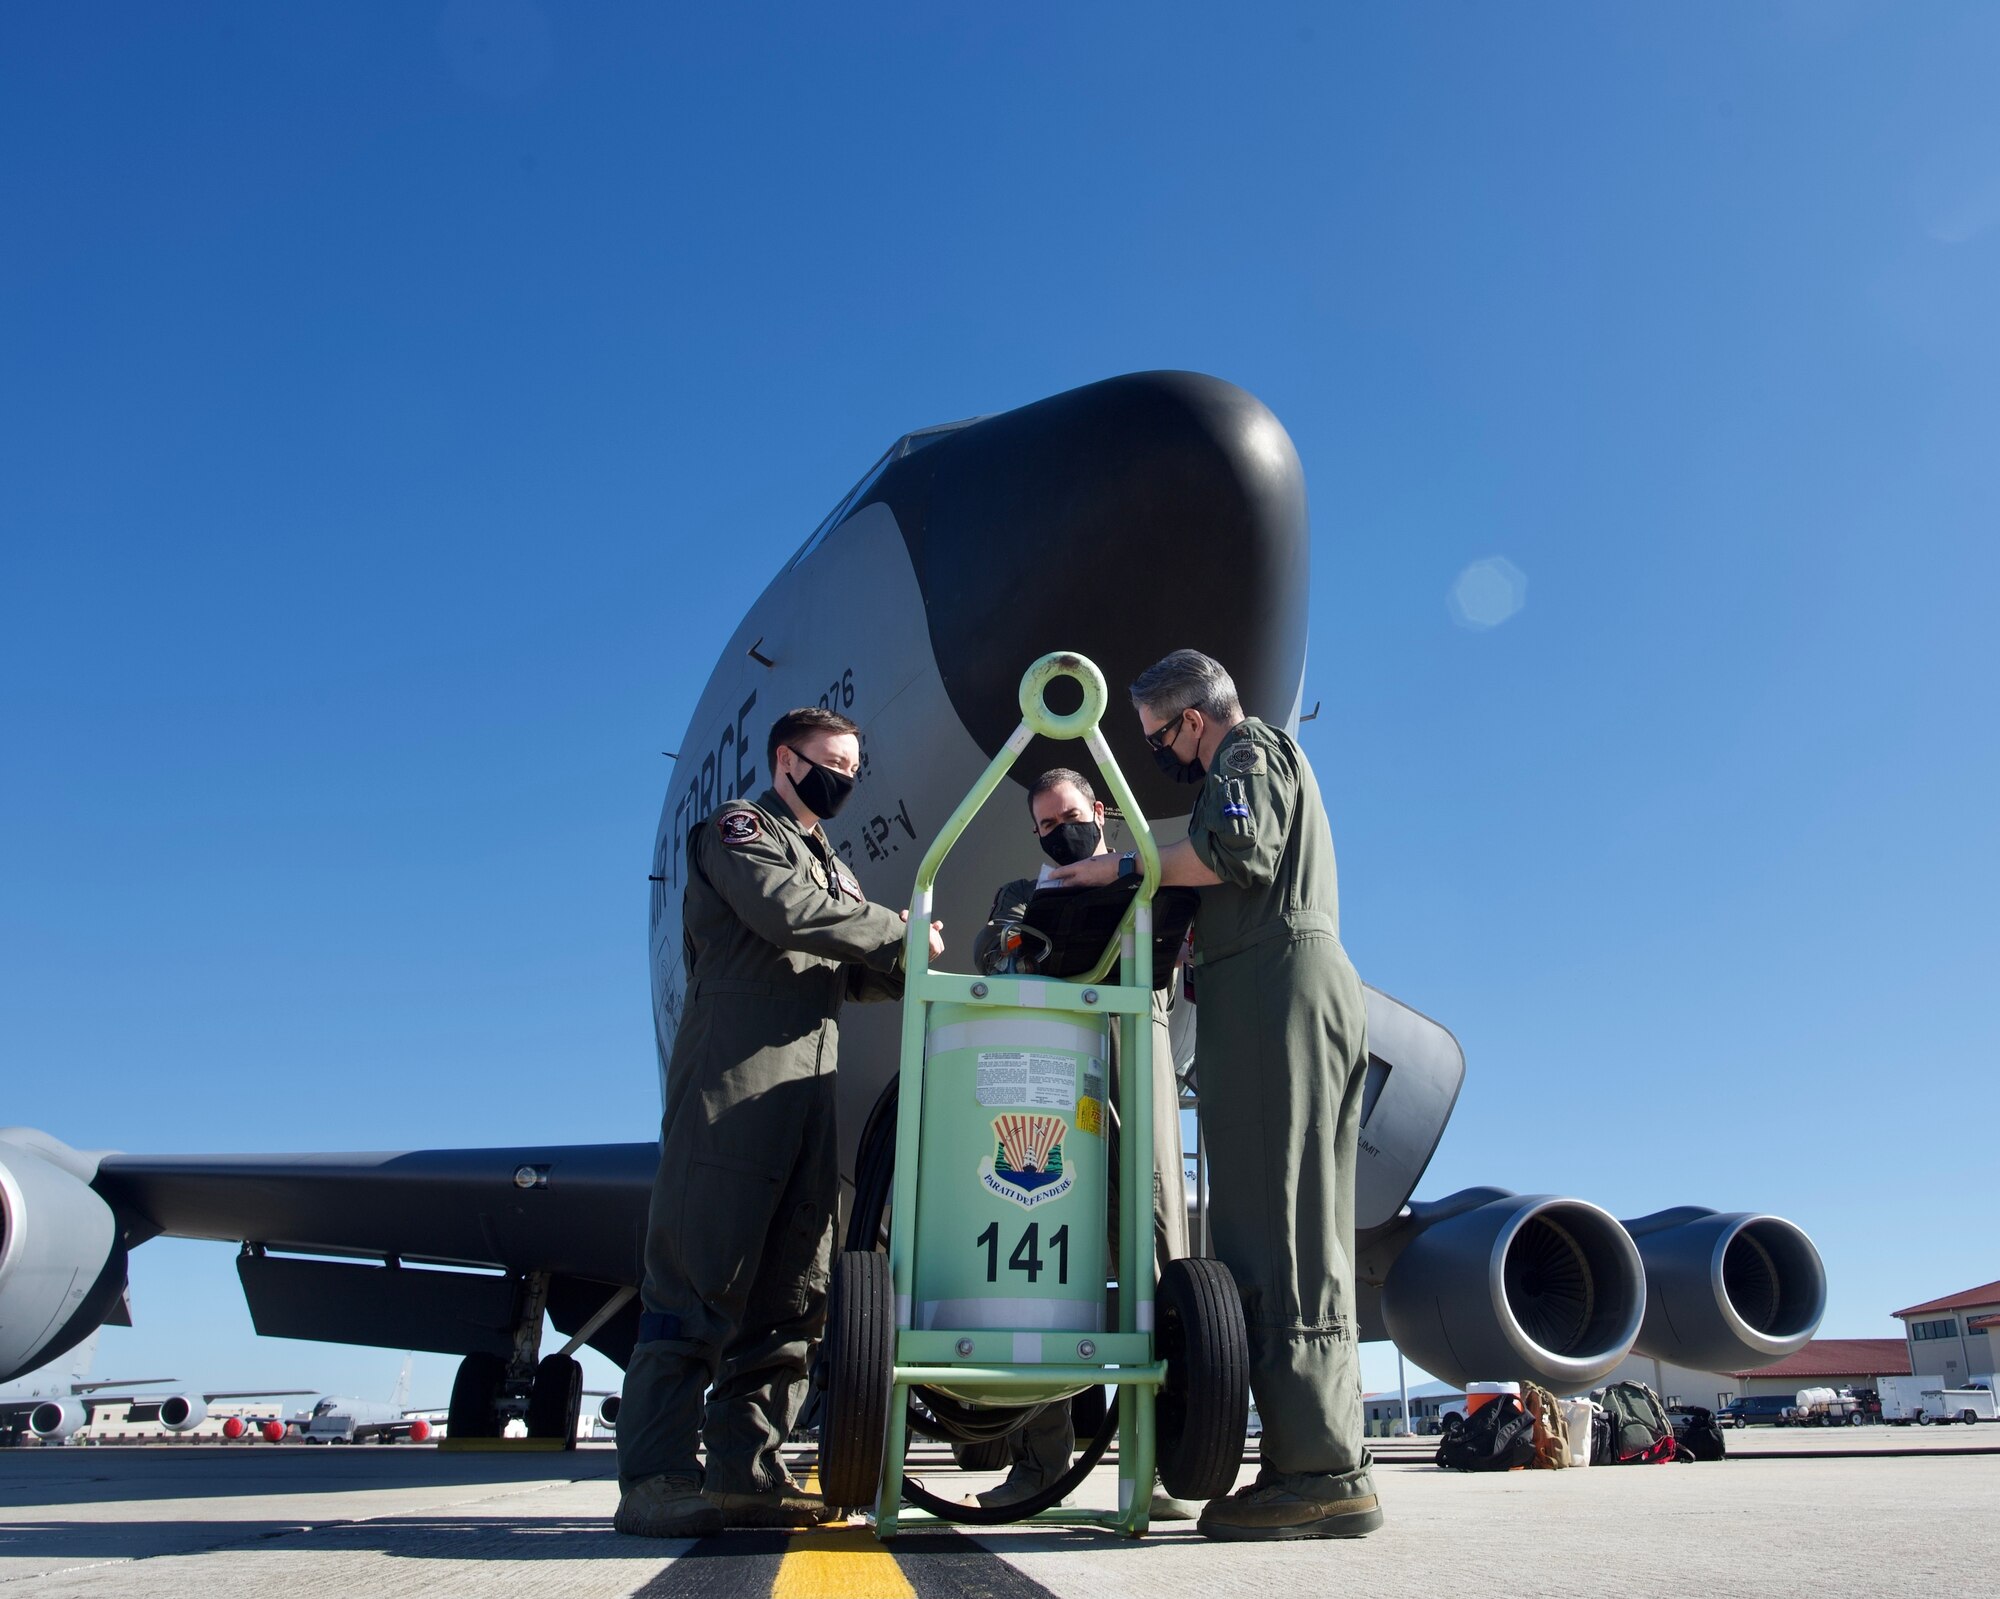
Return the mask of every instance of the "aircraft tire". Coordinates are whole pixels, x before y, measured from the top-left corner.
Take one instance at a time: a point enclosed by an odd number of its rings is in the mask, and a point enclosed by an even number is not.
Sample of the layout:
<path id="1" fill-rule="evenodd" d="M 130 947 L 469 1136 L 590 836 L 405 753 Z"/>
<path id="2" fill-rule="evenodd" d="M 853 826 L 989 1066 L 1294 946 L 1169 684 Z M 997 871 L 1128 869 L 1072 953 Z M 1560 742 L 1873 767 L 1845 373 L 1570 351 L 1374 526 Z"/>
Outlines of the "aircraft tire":
<path id="1" fill-rule="evenodd" d="M 503 1431 L 497 1401 L 506 1376 L 506 1362 L 502 1357 L 489 1353 L 473 1353 L 464 1357 L 455 1376 L 448 1413 L 448 1435 L 461 1438 L 498 1438 Z"/>
<path id="2" fill-rule="evenodd" d="M 1249 1397 L 1247 1337 L 1240 1296 L 1227 1266 L 1209 1257 L 1171 1260 L 1162 1273 L 1155 1302 L 1156 1350 L 1168 1368 L 1156 1402 L 1159 1477 L 1164 1490 L 1174 1497 L 1197 1501 L 1220 1497 L 1232 1489 L 1242 1460 Z"/>
<path id="3" fill-rule="evenodd" d="M 823 1496 L 829 1505 L 844 1507 L 872 1506 L 878 1493 L 886 1448 L 894 1353 L 894 1301 L 888 1259 L 875 1251 L 844 1251 L 836 1262 L 832 1280 L 827 1334 L 822 1363 L 826 1392 L 819 1470 Z"/>
<path id="4" fill-rule="evenodd" d="M 580 1362 L 572 1357 L 551 1354 L 539 1363 L 530 1393 L 526 1420 L 528 1436 L 532 1438 L 555 1438 L 563 1440 L 565 1448 L 574 1448 L 582 1398 L 583 1371 Z"/>

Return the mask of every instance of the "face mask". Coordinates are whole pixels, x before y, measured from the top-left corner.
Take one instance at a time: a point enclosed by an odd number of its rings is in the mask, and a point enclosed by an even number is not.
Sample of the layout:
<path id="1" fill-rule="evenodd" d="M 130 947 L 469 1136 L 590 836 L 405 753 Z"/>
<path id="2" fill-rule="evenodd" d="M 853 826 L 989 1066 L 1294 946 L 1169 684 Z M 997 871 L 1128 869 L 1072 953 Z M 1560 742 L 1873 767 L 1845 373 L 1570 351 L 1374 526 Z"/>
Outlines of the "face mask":
<path id="1" fill-rule="evenodd" d="M 1171 781 L 1187 784 L 1201 781 L 1205 775 L 1205 768 L 1199 760 L 1183 762 L 1168 749 L 1162 748 L 1153 751 L 1153 757 L 1160 771 Z"/>
<path id="2" fill-rule="evenodd" d="M 815 816 L 825 819 L 835 816 L 853 792 L 856 779 L 816 764 L 789 745 L 785 747 L 806 766 L 805 774 L 790 777 L 792 786 L 799 799 Z"/>
<path id="3" fill-rule="evenodd" d="M 1070 865 L 1095 854 L 1101 841 L 1101 827 L 1094 821 L 1073 821 L 1060 824 L 1040 837 L 1040 844 L 1045 853 L 1058 865 Z"/>

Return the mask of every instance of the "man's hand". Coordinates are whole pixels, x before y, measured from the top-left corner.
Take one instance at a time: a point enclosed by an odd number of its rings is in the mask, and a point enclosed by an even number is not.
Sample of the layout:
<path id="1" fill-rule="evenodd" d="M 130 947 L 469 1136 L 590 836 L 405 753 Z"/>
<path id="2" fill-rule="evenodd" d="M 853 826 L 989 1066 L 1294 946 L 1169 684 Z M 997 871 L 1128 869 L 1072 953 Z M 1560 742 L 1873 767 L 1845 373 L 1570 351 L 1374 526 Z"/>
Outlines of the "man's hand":
<path id="1" fill-rule="evenodd" d="M 942 955 L 945 947 L 942 935 L 942 920 L 933 920 L 930 925 L 928 938 L 930 958 L 934 960 Z M 905 909 L 899 913 L 905 925 L 909 920 L 909 911 Z"/>
<path id="2" fill-rule="evenodd" d="M 1097 887 L 1116 882 L 1120 857 L 1114 854 L 1107 853 L 1089 857 L 1069 865 L 1053 867 L 1049 872 L 1047 886 L 1062 887 Z"/>

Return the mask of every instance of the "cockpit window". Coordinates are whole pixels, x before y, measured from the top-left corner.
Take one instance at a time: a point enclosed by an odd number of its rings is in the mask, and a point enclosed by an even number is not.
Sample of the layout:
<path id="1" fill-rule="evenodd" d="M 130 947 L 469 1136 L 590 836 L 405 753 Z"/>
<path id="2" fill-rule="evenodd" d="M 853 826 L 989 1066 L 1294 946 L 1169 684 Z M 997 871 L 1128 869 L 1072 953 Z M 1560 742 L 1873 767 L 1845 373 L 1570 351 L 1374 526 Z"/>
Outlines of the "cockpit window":
<path id="1" fill-rule="evenodd" d="M 888 466 L 981 419 L 975 417 L 911 432 L 898 440 L 839 502 L 808 538 L 787 565 L 788 571 L 800 565 L 862 500 Z"/>

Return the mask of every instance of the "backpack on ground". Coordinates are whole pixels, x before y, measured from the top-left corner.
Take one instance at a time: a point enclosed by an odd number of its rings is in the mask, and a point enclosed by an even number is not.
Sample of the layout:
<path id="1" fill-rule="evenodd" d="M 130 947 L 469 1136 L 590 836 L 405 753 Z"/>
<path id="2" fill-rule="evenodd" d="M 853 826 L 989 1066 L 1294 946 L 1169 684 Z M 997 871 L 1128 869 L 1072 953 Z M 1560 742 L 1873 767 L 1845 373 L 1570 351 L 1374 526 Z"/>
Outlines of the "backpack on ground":
<path id="1" fill-rule="evenodd" d="M 1534 1466 L 1545 1469 L 1563 1469 L 1570 1465 L 1570 1442 L 1562 1404 L 1551 1391 L 1530 1381 L 1523 1381 L 1522 1386 L 1522 1402 L 1532 1421 L 1535 1452 Z"/>
<path id="2" fill-rule="evenodd" d="M 1695 1406 L 1689 1411 L 1690 1419 L 1679 1439 L 1683 1448 L 1695 1461 L 1711 1461 L 1726 1458 L 1726 1443 L 1713 1411 Z"/>
<path id="3" fill-rule="evenodd" d="M 1675 1460 L 1680 1452 L 1671 1423 L 1657 1395 L 1648 1386 L 1630 1381 L 1613 1383 L 1593 1397 L 1603 1406 L 1607 1437 L 1603 1459 L 1597 1454 L 1595 1435 L 1593 1441 L 1593 1464 L 1627 1464 L 1656 1463 Z"/>
<path id="4" fill-rule="evenodd" d="M 1463 1471 L 1505 1471 L 1535 1464 L 1536 1452 L 1534 1419 L 1515 1395 L 1499 1394 L 1467 1417 L 1447 1427 L 1436 1452 L 1435 1463 L 1442 1468 Z"/>

